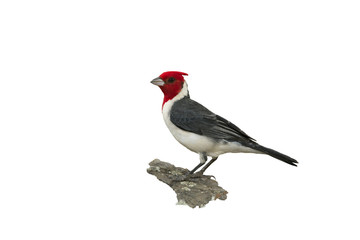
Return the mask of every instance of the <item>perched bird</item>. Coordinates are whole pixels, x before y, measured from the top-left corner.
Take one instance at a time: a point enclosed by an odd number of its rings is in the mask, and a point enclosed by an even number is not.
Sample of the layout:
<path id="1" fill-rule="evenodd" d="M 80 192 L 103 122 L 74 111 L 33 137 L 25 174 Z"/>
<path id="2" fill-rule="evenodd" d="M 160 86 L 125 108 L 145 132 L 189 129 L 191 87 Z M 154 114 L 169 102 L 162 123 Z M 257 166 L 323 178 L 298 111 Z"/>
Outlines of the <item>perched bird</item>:
<path id="1" fill-rule="evenodd" d="M 272 149 L 260 145 L 252 138 L 239 128 L 229 121 L 207 109 L 202 105 L 190 98 L 187 84 L 183 76 L 189 75 L 183 72 L 171 71 L 162 73 L 159 77 L 152 80 L 151 83 L 159 87 L 164 94 L 162 109 L 163 117 L 166 124 L 170 131 L 177 141 L 190 150 L 199 154 L 200 158 L 200 162 L 189 174 L 193 174 L 206 163 L 208 156 L 212 158 L 197 174 L 202 174 L 212 163 L 216 161 L 219 155 L 226 153 L 239 153 L 237 152 L 265 154 L 269 155 L 291 165 L 295 166 L 298 162 L 294 159 Z"/>

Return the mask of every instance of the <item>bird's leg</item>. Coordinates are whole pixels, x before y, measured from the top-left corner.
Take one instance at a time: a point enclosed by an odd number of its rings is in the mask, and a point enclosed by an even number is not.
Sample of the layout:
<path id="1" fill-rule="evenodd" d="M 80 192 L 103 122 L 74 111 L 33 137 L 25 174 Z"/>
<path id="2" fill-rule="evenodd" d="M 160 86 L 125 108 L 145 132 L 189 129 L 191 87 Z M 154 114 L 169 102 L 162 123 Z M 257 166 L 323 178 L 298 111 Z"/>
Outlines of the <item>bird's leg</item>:
<path id="1" fill-rule="evenodd" d="M 217 160 L 218 157 L 214 157 L 201 169 L 198 173 L 202 175 L 203 175 L 203 174 L 208 167 Z"/>
<path id="2" fill-rule="evenodd" d="M 204 161 L 203 163 L 199 163 L 196 167 L 189 172 L 189 175 L 194 174 L 197 169 L 198 169 L 206 163 Z"/>
<path id="3" fill-rule="evenodd" d="M 175 177 L 177 178 L 173 180 L 176 182 L 180 182 L 184 181 L 189 180 L 192 178 L 197 178 L 200 176 L 196 173 L 197 174 L 193 174 L 202 166 L 206 163 L 207 159 L 206 153 L 200 153 L 200 163 L 193 169 L 185 175 Z"/>
<path id="4" fill-rule="evenodd" d="M 194 178 L 201 178 L 205 177 L 210 178 L 216 178 L 213 176 L 208 176 L 203 174 L 206 169 L 214 162 L 216 161 L 217 157 L 216 158 L 212 158 L 211 161 L 206 164 L 200 171 L 196 172 L 196 171 L 206 163 L 207 159 L 206 153 L 201 153 L 200 156 L 200 163 L 186 175 L 179 178 L 174 181 L 180 181 L 190 180 Z"/>
<path id="5" fill-rule="evenodd" d="M 193 174 L 194 172 L 195 174 L 195 171 L 205 164 L 207 160 L 207 157 L 205 153 L 200 153 L 200 162 L 195 168 L 190 171 L 189 175 Z"/>
<path id="6" fill-rule="evenodd" d="M 191 175 L 188 175 L 189 177 L 194 178 L 200 178 L 204 177 L 213 178 L 215 179 L 215 177 L 211 175 L 204 175 L 205 170 L 213 163 L 217 160 L 217 157 L 213 157 L 200 171 L 196 172 Z M 195 171 L 199 168 L 199 165 L 197 165 Z"/>

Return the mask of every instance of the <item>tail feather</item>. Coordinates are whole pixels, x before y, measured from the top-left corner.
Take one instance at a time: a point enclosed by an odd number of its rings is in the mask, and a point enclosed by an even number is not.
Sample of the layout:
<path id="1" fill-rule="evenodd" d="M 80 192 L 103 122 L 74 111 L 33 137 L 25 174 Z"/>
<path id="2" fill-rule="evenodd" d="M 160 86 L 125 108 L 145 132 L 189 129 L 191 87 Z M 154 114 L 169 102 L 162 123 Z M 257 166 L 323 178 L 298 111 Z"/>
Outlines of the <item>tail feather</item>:
<path id="1" fill-rule="evenodd" d="M 248 146 L 251 148 L 259 151 L 269 155 L 284 162 L 297 167 L 298 161 L 286 155 L 269 148 L 267 148 L 263 146 L 253 142 Z"/>

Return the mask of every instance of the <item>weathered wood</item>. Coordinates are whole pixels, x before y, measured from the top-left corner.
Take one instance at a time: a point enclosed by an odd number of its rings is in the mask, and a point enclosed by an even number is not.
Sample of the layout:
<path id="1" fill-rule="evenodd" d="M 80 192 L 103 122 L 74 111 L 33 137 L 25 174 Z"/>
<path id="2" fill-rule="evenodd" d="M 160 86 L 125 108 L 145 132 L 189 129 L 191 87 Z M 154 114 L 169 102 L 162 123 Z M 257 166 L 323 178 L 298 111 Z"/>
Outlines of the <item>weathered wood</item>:
<path id="1" fill-rule="evenodd" d="M 197 207 L 195 206 L 201 207 L 205 206 L 209 201 L 218 199 L 222 200 L 226 200 L 227 196 L 227 191 L 220 187 L 216 181 L 210 176 L 193 174 L 195 175 L 189 175 L 189 170 L 184 168 L 176 167 L 172 164 L 156 159 L 149 163 L 150 166 L 147 170 L 148 173 L 154 175 L 161 181 L 165 183 L 171 187 L 175 192 L 177 194 L 178 204 L 185 204 L 193 208 Z"/>

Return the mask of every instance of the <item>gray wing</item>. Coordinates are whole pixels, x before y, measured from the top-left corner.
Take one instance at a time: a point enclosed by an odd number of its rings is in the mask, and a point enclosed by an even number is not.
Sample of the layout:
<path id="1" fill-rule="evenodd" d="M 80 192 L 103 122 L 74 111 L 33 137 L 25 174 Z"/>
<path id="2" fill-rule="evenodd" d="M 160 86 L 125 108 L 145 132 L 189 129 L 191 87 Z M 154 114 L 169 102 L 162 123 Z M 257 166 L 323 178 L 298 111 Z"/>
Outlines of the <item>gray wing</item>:
<path id="1" fill-rule="evenodd" d="M 181 129 L 198 134 L 210 137 L 219 140 L 236 141 L 241 142 L 256 141 L 229 121 L 213 113 L 209 110 L 197 102 L 192 100 L 188 97 L 184 97 L 184 98 L 175 102 L 171 110 L 170 115 L 170 119 L 172 123 Z"/>

